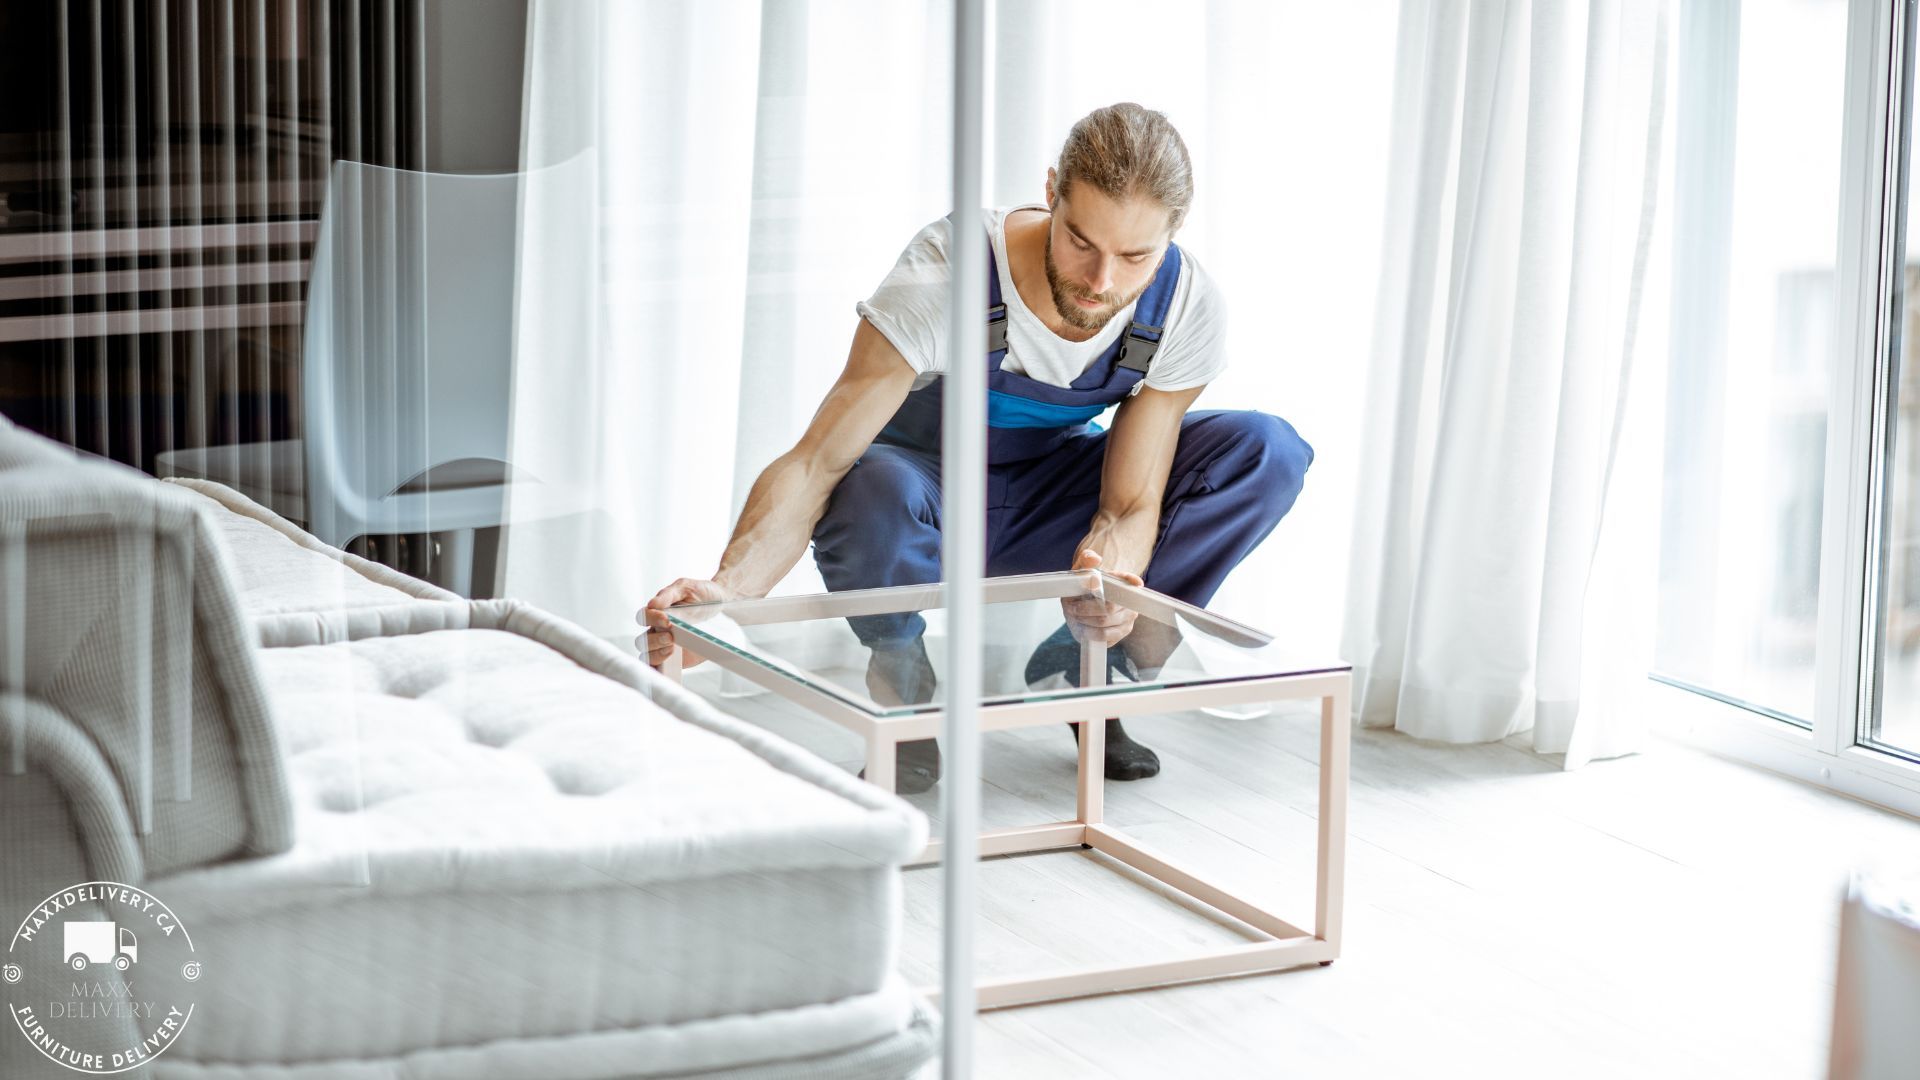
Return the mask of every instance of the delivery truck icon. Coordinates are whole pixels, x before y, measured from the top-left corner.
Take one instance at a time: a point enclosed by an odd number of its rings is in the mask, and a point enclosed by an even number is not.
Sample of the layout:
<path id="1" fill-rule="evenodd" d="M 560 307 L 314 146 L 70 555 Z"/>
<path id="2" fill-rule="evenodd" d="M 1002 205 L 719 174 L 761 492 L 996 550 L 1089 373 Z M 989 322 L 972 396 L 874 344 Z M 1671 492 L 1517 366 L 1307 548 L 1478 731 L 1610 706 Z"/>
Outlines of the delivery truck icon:
<path id="1" fill-rule="evenodd" d="M 119 970 L 124 971 L 137 961 L 137 941 L 132 931 L 126 928 L 118 928 L 117 947 L 114 921 L 71 921 L 64 924 L 64 952 L 74 970 L 83 971 L 92 963 L 111 963 Z"/>

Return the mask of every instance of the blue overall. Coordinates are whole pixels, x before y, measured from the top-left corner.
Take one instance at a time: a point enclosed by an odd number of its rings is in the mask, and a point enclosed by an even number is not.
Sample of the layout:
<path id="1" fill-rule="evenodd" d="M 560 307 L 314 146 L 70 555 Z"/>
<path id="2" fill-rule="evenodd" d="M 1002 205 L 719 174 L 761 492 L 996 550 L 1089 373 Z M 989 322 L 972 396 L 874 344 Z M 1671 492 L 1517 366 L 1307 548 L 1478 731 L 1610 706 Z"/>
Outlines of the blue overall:
<path id="1" fill-rule="evenodd" d="M 1182 253 L 1171 243 L 1150 287 L 1139 298 L 1130 328 L 1067 389 L 1004 370 L 1007 323 L 993 252 L 989 243 L 987 575 L 999 576 L 1069 569 L 1098 509 L 1107 433 L 1092 421 L 1110 406 L 1125 399 L 1150 367 L 1179 276 Z M 1293 505 L 1314 455 L 1310 446 L 1281 418 L 1255 411 L 1189 411 L 1183 422 L 1164 495 L 1154 554 L 1143 579 L 1148 587 L 1196 605 L 1205 606 L 1230 571 L 1267 536 Z M 813 535 L 815 560 L 831 591 L 933 583 L 941 573 L 941 379 L 910 393 L 870 448 L 839 482 Z M 848 620 L 865 646 L 884 647 L 904 643 L 925 632 L 919 614 L 861 616 Z"/>

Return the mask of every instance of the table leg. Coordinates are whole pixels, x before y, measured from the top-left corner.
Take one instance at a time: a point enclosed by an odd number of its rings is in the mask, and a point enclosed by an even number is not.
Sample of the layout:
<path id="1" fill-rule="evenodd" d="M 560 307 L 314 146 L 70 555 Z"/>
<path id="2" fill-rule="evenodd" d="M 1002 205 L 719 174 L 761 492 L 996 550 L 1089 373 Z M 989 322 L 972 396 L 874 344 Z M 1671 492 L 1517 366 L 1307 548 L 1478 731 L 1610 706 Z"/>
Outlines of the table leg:
<path id="1" fill-rule="evenodd" d="M 1098 716 L 1079 723 L 1077 778 L 1077 820 L 1084 824 L 1097 824 L 1104 820 L 1104 801 L 1105 717 Z M 1105 686 L 1107 673 L 1107 646 L 1098 642 L 1082 642 L 1081 659 L 1081 687 Z"/>
<path id="2" fill-rule="evenodd" d="M 896 742 L 880 733 L 868 738 L 865 779 L 885 791 L 896 792 Z"/>
<path id="3" fill-rule="evenodd" d="M 1343 681 L 1333 694 L 1321 698 L 1320 767 L 1316 909 L 1315 936 L 1327 942 L 1337 957 L 1341 938 L 1350 748 L 1350 682 Z"/>

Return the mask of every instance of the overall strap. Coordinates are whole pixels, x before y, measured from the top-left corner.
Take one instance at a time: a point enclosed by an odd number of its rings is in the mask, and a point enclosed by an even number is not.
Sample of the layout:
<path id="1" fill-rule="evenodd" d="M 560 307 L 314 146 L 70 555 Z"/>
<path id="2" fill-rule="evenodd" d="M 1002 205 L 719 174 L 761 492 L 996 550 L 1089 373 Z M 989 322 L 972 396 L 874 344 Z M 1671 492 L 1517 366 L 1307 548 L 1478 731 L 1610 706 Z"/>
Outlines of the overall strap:
<path id="1" fill-rule="evenodd" d="M 1182 255 L 1177 245 L 1169 242 L 1166 253 L 1152 282 L 1136 303 L 1133 322 L 1120 339 L 1116 365 L 1139 372 L 1145 376 L 1159 347 L 1180 274 Z"/>
<path id="2" fill-rule="evenodd" d="M 1136 303 L 1132 323 L 1116 344 L 1116 364 L 1145 375 L 1160 345 L 1181 270 L 1182 252 L 1176 244 L 1169 242 L 1166 252 L 1153 280 Z M 990 370 L 996 370 L 1008 347 L 1007 309 L 999 281 L 992 232 L 989 228 L 987 247 L 988 299 L 986 339 Z"/>
<path id="3" fill-rule="evenodd" d="M 1008 347 L 1007 339 L 1008 331 L 1007 312 L 998 277 L 992 230 L 989 228 L 986 248 L 988 283 L 988 304 L 986 336 L 987 348 L 990 359 L 989 370 L 997 370 L 999 366 L 997 354 L 1004 355 Z"/>

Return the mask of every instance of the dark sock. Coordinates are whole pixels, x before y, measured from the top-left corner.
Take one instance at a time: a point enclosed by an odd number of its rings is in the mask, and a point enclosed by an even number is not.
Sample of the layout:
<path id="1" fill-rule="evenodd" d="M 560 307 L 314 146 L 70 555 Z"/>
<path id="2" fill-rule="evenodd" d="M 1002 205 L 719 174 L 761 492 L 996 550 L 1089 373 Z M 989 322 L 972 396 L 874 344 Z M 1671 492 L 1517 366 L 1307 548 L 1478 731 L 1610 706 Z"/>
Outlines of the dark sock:
<path id="1" fill-rule="evenodd" d="M 932 738 L 899 743 L 896 748 L 896 792 L 903 794 L 915 794 L 930 790 L 941 777 L 941 756 L 937 741 Z"/>
<path id="2" fill-rule="evenodd" d="M 1108 780 L 1129 781 L 1152 777 L 1160 771 L 1160 763 L 1156 754 L 1150 749 L 1130 738 L 1125 731 L 1119 719 L 1109 718 L 1106 723 L 1104 775 Z M 1080 736 L 1080 725 L 1069 723 L 1077 744 Z"/>
<path id="3" fill-rule="evenodd" d="M 931 789 L 941 777 L 941 755 L 935 738 L 903 742 L 896 745 L 895 780 L 895 792 L 901 794 L 917 794 Z M 862 767 L 857 778 L 865 779 L 865 771 Z"/>

